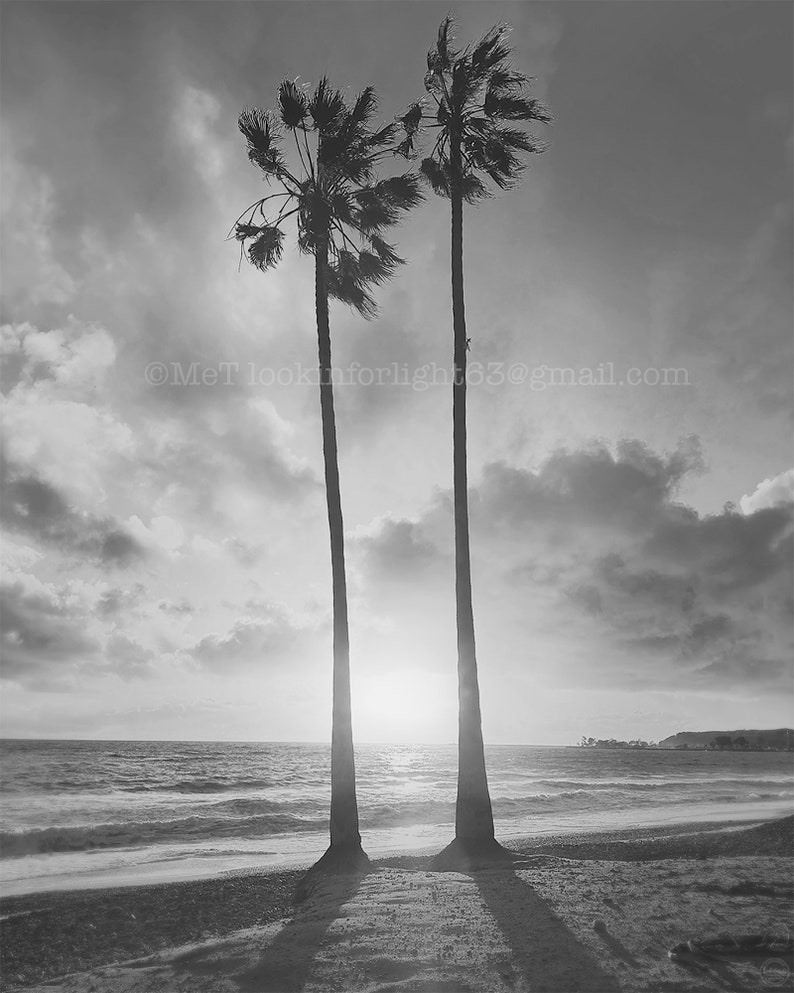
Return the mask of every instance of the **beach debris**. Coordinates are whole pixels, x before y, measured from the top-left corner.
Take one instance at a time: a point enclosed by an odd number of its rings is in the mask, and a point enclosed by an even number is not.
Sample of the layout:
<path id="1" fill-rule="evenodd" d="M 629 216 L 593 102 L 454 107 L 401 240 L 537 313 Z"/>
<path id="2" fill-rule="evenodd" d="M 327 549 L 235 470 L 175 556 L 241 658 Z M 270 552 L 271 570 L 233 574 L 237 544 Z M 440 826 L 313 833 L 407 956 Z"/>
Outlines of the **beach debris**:
<path id="1" fill-rule="evenodd" d="M 682 942 L 668 950 L 668 957 L 674 961 L 687 959 L 693 957 L 723 958 L 742 957 L 762 954 L 791 956 L 794 952 L 794 941 L 791 937 L 759 934 L 737 935 L 739 936 L 725 935 L 696 941 L 692 940 Z"/>

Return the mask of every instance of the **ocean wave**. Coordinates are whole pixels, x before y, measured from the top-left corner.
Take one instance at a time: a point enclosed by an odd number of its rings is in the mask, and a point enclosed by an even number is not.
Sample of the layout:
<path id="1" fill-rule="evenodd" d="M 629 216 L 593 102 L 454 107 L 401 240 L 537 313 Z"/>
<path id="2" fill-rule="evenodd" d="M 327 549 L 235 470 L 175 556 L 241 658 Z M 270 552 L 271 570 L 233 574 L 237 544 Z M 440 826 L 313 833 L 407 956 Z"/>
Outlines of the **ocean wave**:
<path id="1" fill-rule="evenodd" d="M 119 791 L 133 793 L 186 793 L 205 794 L 220 793 L 252 789 L 264 789 L 272 786 L 272 781 L 264 779 L 223 779 L 203 778 L 164 782 L 153 784 L 146 784 L 142 782 L 129 783 L 119 787 Z"/>
<path id="2" fill-rule="evenodd" d="M 325 831 L 328 823 L 326 802 L 320 798 L 279 802 L 260 797 L 238 797 L 213 803 L 200 814 L 171 819 L 115 821 L 109 823 L 60 826 L 0 832 L 0 858 L 62 852 L 81 852 L 111 848 L 129 848 L 233 838 L 253 839 L 275 835 Z M 598 790 L 574 789 L 533 793 L 520 797 L 500 796 L 494 791 L 492 800 L 494 817 L 515 821 L 540 815 L 548 818 L 561 814 L 654 807 L 659 799 L 648 792 L 637 796 L 625 790 Z M 395 799 L 390 802 L 361 804 L 360 815 L 362 829 L 369 830 L 449 824 L 454 818 L 454 802 L 451 798 L 407 801 Z M 701 790 L 664 797 L 664 805 L 679 807 L 709 801 L 732 804 L 778 801 L 792 797 L 789 791 L 744 791 L 740 793 L 723 791 L 704 796 Z"/>
<path id="3" fill-rule="evenodd" d="M 81 852 L 111 848 L 129 848 L 231 837 L 258 837 L 268 835 L 324 830 L 327 826 L 327 818 L 306 819 L 287 814 L 269 814 L 249 818 L 229 819 L 206 817 L 190 817 L 166 821 L 149 821 L 63 827 L 59 826 L 25 831 L 0 833 L 0 858 L 12 858 L 38 854 L 65 852 Z"/>
<path id="4" fill-rule="evenodd" d="M 652 780 L 647 779 L 640 781 L 631 778 L 602 780 L 541 779 L 533 781 L 533 785 L 549 788 L 596 790 L 607 790 L 622 789 L 631 793 L 652 792 L 661 789 L 679 789 L 683 791 L 697 790 L 705 787 L 713 789 L 742 788 L 764 788 L 791 784 L 791 777 L 758 779 L 709 777 L 711 778 L 656 778 Z"/>

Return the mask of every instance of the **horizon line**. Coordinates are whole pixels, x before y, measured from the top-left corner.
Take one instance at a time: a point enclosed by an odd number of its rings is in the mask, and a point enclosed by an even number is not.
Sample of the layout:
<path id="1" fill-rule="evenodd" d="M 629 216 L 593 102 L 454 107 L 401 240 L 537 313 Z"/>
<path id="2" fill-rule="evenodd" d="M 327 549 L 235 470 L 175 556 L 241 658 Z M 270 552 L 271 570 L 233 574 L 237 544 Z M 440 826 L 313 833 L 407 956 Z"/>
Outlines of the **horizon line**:
<path id="1" fill-rule="evenodd" d="M 330 740 L 290 739 L 268 739 L 180 738 L 122 738 L 114 737 L 106 738 L 98 737 L 28 736 L 0 735 L 0 743 L 11 741 L 64 741 L 87 742 L 194 743 L 249 744 L 297 744 L 330 746 Z M 397 745 L 411 747 L 457 747 L 457 741 L 416 741 L 360 740 L 353 745 Z M 577 742 L 555 743 L 521 742 L 514 741 L 508 742 L 485 742 L 486 746 L 503 747 L 580 747 Z"/>

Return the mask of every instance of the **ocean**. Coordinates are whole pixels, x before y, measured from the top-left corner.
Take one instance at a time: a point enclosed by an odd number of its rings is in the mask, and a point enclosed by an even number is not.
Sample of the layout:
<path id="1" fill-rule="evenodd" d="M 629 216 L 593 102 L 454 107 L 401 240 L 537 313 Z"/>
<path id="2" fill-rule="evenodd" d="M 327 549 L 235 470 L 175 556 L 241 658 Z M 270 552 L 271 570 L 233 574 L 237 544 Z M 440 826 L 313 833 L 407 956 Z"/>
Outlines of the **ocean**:
<path id="1" fill-rule="evenodd" d="M 326 849 L 329 799 L 330 749 L 318 744 L 253 743 L 6 740 L 2 743 L 0 829 L 0 893 L 8 895 L 57 889 L 123 885 L 208 876 L 225 871 L 265 866 L 310 864 Z M 487 748 L 489 780 L 499 839 L 702 821 L 757 820 L 791 813 L 794 788 L 791 753 L 584 749 L 576 747 L 492 746 Z M 454 746 L 358 745 L 356 752 L 359 811 L 365 848 L 372 857 L 388 852 L 439 848 L 452 839 L 457 755 Z"/>

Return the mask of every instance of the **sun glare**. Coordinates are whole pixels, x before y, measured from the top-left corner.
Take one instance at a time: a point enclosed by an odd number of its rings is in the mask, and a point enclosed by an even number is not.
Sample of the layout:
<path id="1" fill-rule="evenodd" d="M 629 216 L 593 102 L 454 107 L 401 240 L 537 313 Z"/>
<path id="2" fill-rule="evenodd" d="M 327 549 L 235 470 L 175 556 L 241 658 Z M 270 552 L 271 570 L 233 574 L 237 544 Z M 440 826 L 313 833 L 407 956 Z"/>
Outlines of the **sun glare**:
<path id="1" fill-rule="evenodd" d="M 454 741 L 456 730 L 456 690 L 454 680 L 413 667 L 378 675 L 356 675 L 351 690 L 355 736 L 359 741 L 427 743 Z"/>

